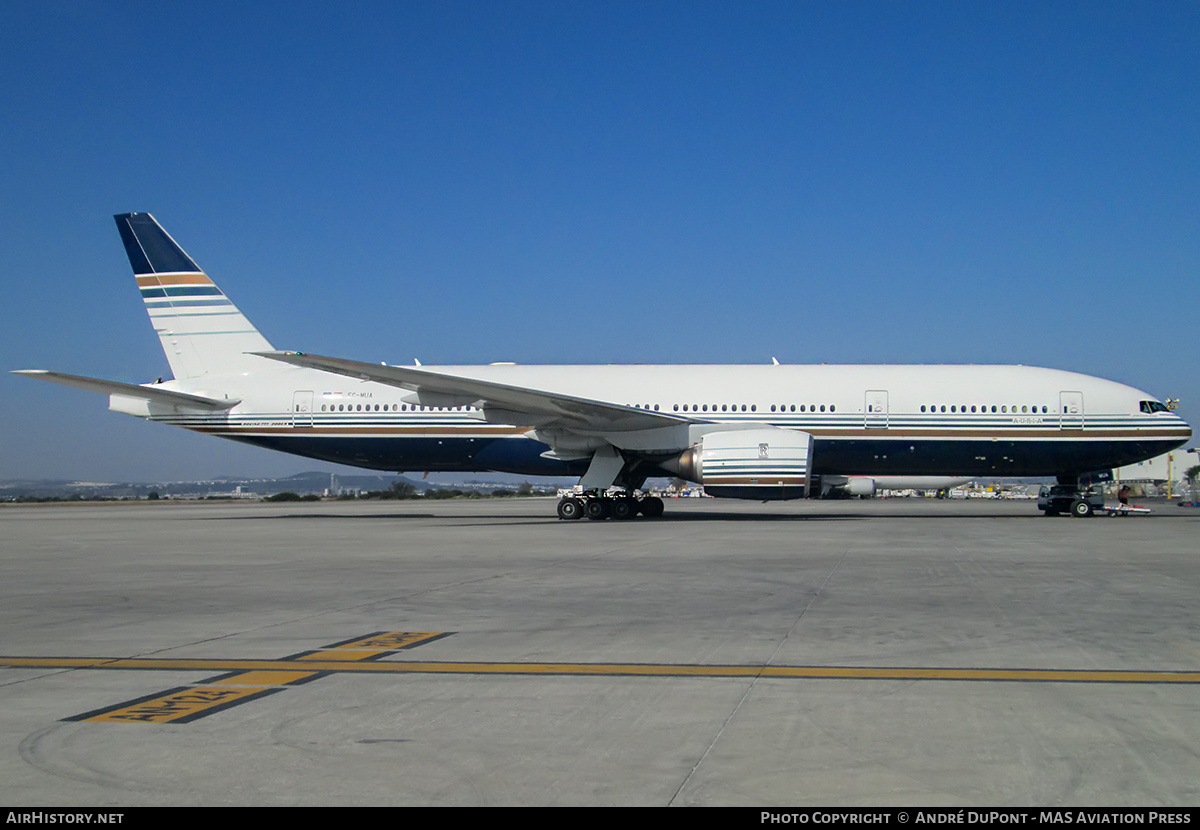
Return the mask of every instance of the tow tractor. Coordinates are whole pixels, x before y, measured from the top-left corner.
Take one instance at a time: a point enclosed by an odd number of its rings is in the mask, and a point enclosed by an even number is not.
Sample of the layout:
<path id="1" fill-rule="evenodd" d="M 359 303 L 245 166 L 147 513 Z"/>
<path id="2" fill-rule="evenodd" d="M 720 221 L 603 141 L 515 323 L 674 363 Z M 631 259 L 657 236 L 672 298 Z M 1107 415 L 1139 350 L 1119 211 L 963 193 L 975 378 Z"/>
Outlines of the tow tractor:
<path id="1" fill-rule="evenodd" d="M 1086 518 L 1095 515 L 1119 516 L 1140 515 L 1147 515 L 1152 512 L 1149 508 L 1122 504 L 1111 506 L 1105 504 L 1102 484 L 1094 484 L 1082 489 L 1072 485 L 1042 485 L 1039 491 L 1037 507 L 1047 516 L 1057 516 L 1064 513 L 1080 518 Z"/>

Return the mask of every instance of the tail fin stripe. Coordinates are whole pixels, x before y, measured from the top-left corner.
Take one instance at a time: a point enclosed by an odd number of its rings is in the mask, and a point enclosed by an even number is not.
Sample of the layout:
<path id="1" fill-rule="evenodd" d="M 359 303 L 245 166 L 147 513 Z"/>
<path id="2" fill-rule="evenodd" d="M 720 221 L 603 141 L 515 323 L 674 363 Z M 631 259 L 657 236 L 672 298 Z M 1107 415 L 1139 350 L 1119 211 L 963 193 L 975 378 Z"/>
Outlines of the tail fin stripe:
<path id="1" fill-rule="evenodd" d="M 164 315 L 167 316 L 186 316 L 190 318 L 195 317 L 205 317 L 228 316 L 240 315 L 240 311 L 235 309 L 231 311 L 219 311 L 215 312 L 201 311 L 189 312 L 185 315 Z M 150 314 L 152 322 L 158 316 L 165 316 Z"/>
<path id="2" fill-rule="evenodd" d="M 143 287 L 175 285 L 211 285 L 212 281 L 206 274 L 198 272 L 185 274 L 161 274 L 140 276 L 136 277 L 137 284 Z"/>
<path id="3" fill-rule="evenodd" d="M 144 303 L 148 309 L 165 308 L 188 308 L 202 306 L 224 306 L 233 304 L 226 297 L 211 299 L 196 299 L 176 298 L 172 299 L 152 298 L 147 298 Z"/>
<path id="4" fill-rule="evenodd" d="M 176 297 L 224 295 L 216 285 L 198 285 L 196 286 L 150 287 L 140 289 L 143 297 L 160 297 L 165 296 Z"/>
<path id="5" fill-rule="evenodd" d="M 223 303 L 183 305 L 169 303 L 147 304 L 147 310 L 152 318 L 159 316 L 194 316 L 194 312 L 206 312 L 213 313 L 220 309 L 219 313 L 240 313 L 230 302 Z"/>

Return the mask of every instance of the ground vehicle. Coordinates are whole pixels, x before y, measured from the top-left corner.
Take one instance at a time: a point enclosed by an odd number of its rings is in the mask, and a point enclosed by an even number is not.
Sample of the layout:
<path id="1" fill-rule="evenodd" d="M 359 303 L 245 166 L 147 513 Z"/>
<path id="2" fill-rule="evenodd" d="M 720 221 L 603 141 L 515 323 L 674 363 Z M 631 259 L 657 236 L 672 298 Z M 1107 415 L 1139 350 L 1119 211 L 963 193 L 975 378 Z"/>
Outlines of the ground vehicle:
<path id="1" fill-rule="evenodd" d="M 1083 490 L 1071 485 L 1057 485 L 1042 485 L 1039 491 L 1037 507 L 1048 516 L 1056 516 L 1062 513 L 1069 513 L 1073 516 L 1082 518 L 1091 517 L 1097 512 L 1104 512 L 1104 495 L 1102 485 L 1092 485 Z"/>

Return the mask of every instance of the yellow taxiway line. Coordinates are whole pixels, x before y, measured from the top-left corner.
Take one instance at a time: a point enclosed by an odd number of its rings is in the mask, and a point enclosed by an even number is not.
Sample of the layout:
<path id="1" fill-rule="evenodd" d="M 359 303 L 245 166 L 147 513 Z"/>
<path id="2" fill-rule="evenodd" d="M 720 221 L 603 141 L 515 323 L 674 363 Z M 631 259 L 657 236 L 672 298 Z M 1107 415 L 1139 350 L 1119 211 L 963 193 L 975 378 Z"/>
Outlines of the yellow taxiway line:
<path id="1" fill-rule="evenodd" d="M 986 681 L 1129 683 L 1200 683 L 1200 672 L 1186 671 L 1074 670 L 1040 669 L 807 666 L 763 666 L 613 663 L 523 663 L 313 659 L 316 654 L 298 659 L 191 659 L 163 658 L 0 657 L 0 667 L 19 668 L 137 670 L 225 672 L 316 672 L 378 674 L 474 674 L 684 677 L 749 677 L 815 679 Z"/>

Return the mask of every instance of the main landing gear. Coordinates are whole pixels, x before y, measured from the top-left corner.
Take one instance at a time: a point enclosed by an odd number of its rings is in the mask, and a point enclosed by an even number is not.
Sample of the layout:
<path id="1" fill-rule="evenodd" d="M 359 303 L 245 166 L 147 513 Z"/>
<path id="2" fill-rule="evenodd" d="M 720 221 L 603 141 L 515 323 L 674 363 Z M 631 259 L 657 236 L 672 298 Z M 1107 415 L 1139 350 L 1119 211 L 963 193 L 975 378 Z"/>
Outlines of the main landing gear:
<path id="1" fill-rule="evenodd" d="M 632 519 L 640 515 L 650 518 L 658 517 L 663 514 L 664 506 L 662 499 L 654 496 L 646 496 L 639 498 L 629 495 L 608 496 L 593 492 L 561 498 L 557 508 L 558 517 L 563 520 L 577 520 L 585 517 L 597 521 L 611 518 L 621 520 Z"/>

